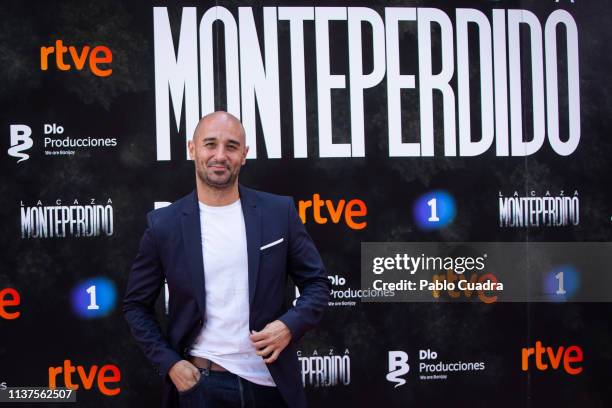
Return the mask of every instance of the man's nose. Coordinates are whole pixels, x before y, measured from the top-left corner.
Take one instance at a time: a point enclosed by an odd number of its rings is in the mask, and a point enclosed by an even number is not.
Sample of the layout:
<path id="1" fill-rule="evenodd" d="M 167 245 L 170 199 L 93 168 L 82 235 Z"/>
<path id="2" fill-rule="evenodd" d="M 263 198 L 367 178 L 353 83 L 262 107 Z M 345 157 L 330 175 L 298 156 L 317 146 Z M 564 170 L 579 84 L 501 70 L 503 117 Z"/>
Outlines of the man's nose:
<path id="1" fill-rule="evenodd" d="M 214 157 L 216 161 L 225 161 L 226 157 L 226 150 L 224 146 L 218 146 L 216 150 L 215 151 Z"/>

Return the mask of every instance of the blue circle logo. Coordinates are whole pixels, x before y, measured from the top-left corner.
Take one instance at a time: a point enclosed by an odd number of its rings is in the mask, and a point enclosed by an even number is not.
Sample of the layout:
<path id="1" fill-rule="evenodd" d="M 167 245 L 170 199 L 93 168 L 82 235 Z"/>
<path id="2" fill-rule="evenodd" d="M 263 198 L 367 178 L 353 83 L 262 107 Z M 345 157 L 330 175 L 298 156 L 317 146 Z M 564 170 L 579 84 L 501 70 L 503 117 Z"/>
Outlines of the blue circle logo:
<path id="1" fill-rule="evenodd" d="M 435 230 L 443 228 L 450 224 L 454 220 L 456 213 L 455 199 L 447 192 L 442 190 L 436 190 L 423 195 L 416 200 L 414 207 L 414 217 L 418 227 L 424 230 Z"/>
<path id="2" fill-rule="evenodd" d="M 557 267 L 556 267 L 544 276 L 543 287 L 543 292 L 547 299 L 553 301 L 565 301 L 572 297 L 580 286 L 580 278 L 579 273 L 572 265 L 562 265 Z"/>
<path id="3" fill-rule="evenodd" d="M 113 282 L 107 278 L 103 277 L 96 277 L 85 281 L 77 285 L 72 291 L 71 296 L 72 308 L 76 315 L 85 319 L 91 319 L 105 317 L 114 310 L 117 296 L 115 286 Z"/>

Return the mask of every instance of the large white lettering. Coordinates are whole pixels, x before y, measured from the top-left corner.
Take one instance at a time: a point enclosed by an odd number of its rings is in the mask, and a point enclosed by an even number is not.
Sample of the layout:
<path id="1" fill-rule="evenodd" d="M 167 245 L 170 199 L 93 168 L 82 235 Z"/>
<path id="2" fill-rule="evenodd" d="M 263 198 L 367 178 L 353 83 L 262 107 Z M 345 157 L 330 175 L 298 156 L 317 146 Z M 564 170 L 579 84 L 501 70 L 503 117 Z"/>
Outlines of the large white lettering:
<path id="1" fill-rule="evenodd" d="M 293 158 L 367 157 L 366 140 L 381 134 L 367 135 L 368 116 L 385 112 L 381 106 L 374 112 L 366 112 L 367 89 L 386 86 L 388 145 L 390 157 L 479 156 L 493 148 L 497 156 L 529 156 L 549 145 L 557 155 L 568 156 L 577 149 L 580 139 L 579 47 L 577 26 L 571 14 L 564 10 L 553 11 L 543 22 L 531 11 L 495 9 L 487 13 L 476 9 L 457 8 L 453 17 L 437 8 L 387 7 L 383 13 L 367 7 L 240 7 L 235 10 L 217 6 L 204 11 L 198 27 L 195 7 L 183 7 L 180 21 L 171 22 L 166 7 L 154 7 L 154 28 L 157 160 L 171 160 L 171 138 L 190 139 L 199 117 L 221 106 L 219 86 L 225 86 L 225 109 L 242 119 L 250 148 L 248 159 L 262 157 L 256 146 L 264 146 L 267 159 L 282 158 L 283 144 L 293 142 Z M 340 129 L 335 121 L 337 106 L 332 106 L 332 92 L 347 88 L 350 117 L 350 129 Z M 291 131 L 281 124 L 281 97 L 291 95 L 292 137 L 283 137 L 282 131 Z M 316 101 L 315 127 L 318 134 L 308 134 L 308 101 Z M 346 30 L 345 43 L 348 59 L 330 49 L 338 46 L 337 30 Z M 280 78 L 279 54 L 290 58 L 291 76 Z M 418 105 L 402 106 L 403 96 L 418 92 Z M 558 35 L 565 36 L 563 58 L 558 58 Z M 222 46 L 224 61 L 215 61 L 214 48 Z M 318 143 L 318 152 L 308 152 L 309 137 Z M 567 103 L 559 98 L 559 85 L 567 88 Z M 348 132 L 342 143 L 333 139 L 332 135 L 342 131 Z M 305 53 L 314 46 L 315 61 L 305 61 Z M 521 63 L 521 53 L 529 52 L 530 67 Z M 419 117 L 420 128 L 401 125 Z M 406 72 L 405 61 L 415 61 L 414 72 Z M 180 24 L 177 38 L 173 38 L 171 24 Z M 560 129 L 560 117 L 567 120 L 567 129 Z M 279 35 L 289 35 L 289 41 L 280 40 Z M 212 34 L 218 29 L 223 41 Z M 559 70 L 566 70 L 567 75 L 558 76 Z M 222 77 L 217 71 L 222 68 L 226 71 Z M 532 109 L 523 109 L 525 100 Z M 568 84 L 558 84 L 561 76 Z M 257 132 L 258 118 L 262 132 Z M 278 49 L 288 43 L 289 49 Z M 224 85 L 216 78 L 225 78 Z M 307 90 L 307 84 L 317 84 Z"/>

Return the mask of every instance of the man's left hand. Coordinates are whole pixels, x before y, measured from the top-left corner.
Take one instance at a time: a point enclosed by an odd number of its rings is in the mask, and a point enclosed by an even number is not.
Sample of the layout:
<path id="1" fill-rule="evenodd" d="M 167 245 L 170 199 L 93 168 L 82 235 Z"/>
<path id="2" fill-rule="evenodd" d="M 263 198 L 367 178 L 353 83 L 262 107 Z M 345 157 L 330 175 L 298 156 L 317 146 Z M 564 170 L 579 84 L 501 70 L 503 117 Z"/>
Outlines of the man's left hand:
<path id="1" fill-rule="evenodd" d="M 291 339 L 291 333 L 286 325 L 281 320 L 276 320 L 266 325 L 261 331 L 252 330 L 250 338 L 256 350 L 256 354 L 263 357 L 265 363 L 269 364 L 274 362 L 282 351 L 289 343 Z"/>

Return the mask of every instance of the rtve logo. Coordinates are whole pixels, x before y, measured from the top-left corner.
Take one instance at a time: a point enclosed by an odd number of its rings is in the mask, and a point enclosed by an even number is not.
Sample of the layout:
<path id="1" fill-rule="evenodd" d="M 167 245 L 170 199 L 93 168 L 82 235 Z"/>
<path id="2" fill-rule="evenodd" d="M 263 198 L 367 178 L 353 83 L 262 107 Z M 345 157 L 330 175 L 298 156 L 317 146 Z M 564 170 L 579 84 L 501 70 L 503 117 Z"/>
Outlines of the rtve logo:
<path id="1" fill-rule="evenodd" d="M 326 224 L 330 219 L 334 224 L 338 224 L 342 218 L 348 227 L 355 230 L 359 230 L 364 229 L 367 225 L 367 221 L 356 220 L 355 218 L 365 217 L 367 214 L 367 207 L 363 200 L 356 199 L 352 199 L 348 201 L 341 199 L 336 204 L 331 200 L 322 200 L 319 194 L 313 194 L 312 200 L 299 200 L 298 204 L 299 216 L 304 224 L 306 224 L 310 212 L 314 220 L 318 224 Z"/>
<path id="2" fill-rule="evenodd" d="M 49 377 L 49 388 L 54 389 L 58 386 L 57 379 L 58 375 L 63 373 L 64 387 L 75 390 L 79 389 L 82 383 L 84 390 L 90 390 L 97 379 L 97 388 L 101 393 L 107 396 L 114 396 L 120 393 L 119 383 L 121 376 L 119 368 L 112 364 L 108 364 L 101 367 L 94 365 L 87 370 L 82 365 L 73 366 L 71 360 L 64 360 L 63 366 L 55 367 L 49 367 L 48 371 Z M 73 383 L 73 373 L 77 373 L 76 383 Z M 117 386 L 113 388 L 108 388 L 109 383 Z"/>
<path id="3" fill-rule="evenodd" d="M 578 346 L 573 345 L 566 348 L 562 346 L 557 347 L 556 351 L 551 347 L 543 347 L 541 341 L 536 341 L 535 347 L 522 348 L 522 371 L 528 371 L 530 364 L 530 357 L 534 355 L 535 364 L 536 368 L 541 371 L 545 371 L 549 369 L 557 370 L 563 361 L 563 368 L 565 372 L 572 375 L 576 375 L 581 373 L 583 369 L 580 363 L 583 361 L 583 350 Z"/>
<path id="4" fill-rule="evenodd" d="M 20 302 L 20 296 L 18 291 L 12 288 L 6 288 L 1 290 L 0 291 L 0 318 L 8 320 L 12 320 L 17 319 L 20 315 L 21 311 L 11 311 L 7 310 L 7 307 L 15 307 L 19 306 Z"/>
<path id="5" fill-rule="evenodd" d="M 48 70 L 50 56 L 55 55 L 55 64 L 58 69 L 64 71 L 70 71 L 73 67 L 70 62 L 74 63 L 74 68 L 80 71 L 83 70 L 87 61 L 89 62 L 89 70 L 95 75 L 101 77 L 109 77 L 112 73 L 112 68 L 101 68 L 98 64 L 110 64 L 112 61 L 112 52 L 107 46 L 96 46 L 92 48 L 86 44 L 80 51 L 76 47 L 72 46 L 65 47 L 62 40 L 56 40 L 55 46 L 41 47 L 40 52 L 40 68 L 44 71 Z M 67 62 L 63 58 L 68 51 Z"/>

